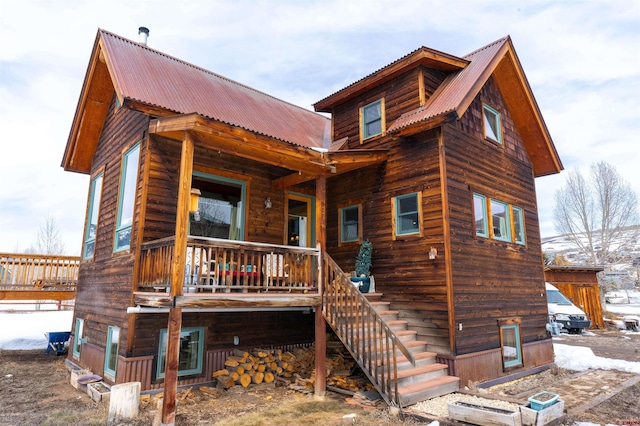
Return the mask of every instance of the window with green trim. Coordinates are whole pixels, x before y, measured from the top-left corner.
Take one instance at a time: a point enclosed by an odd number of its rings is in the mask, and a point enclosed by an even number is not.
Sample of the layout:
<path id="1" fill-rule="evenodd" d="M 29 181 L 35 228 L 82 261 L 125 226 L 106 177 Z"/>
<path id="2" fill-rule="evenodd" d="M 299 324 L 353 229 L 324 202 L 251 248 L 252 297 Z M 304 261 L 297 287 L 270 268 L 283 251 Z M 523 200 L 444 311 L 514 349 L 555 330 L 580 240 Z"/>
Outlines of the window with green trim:
<path id="1" fill-rule="evenodd" d="M 513 216 L 514 234 L 514 239 L 517 244 L 522 244 L 522 245 L 526 244 L 524 222 L 524 216 L 522 208 L 514 206 L 512 206 Z"/>
<path id="2" fill-rule="evenodd" d="M 474 203 L 474 213 L 475 221 L 476 235 L 483 237 L 489 237 L 488 224 L 487 206 L 486 201 L 486 197 L 482 195 L 474 193 L 473 195 Z"/>
<path id="3" fill-rule="evenodd" d="M 119 346 L 120 328 L 113 326 L 109 326 L 107 336 L 107 342 L 105 350 L 104 372 L 114 378 L 116 374 L 117 362 L 119 350 Z"/>
<path id="4" fill-rule="evenodd" d="M 75 327 L 75 333 L 73 341 L 73 346 L 72 350 L 73 356 L 79 359 L 81 351 L 81 346 L 83 342 L 83 337 L 84 319 L 80 318 L 76 318 Z"/>
<path id="5" fill-rule="evenodd" d="M 399 196 L 393 198 L 393 204 L 395 223 L 394 222 L 395 234 L 397 236 L 415 234 L 419 234 L 421 231 L 421 206 L 420 208 L 421 193 L 418 192 Z"/>
<path id="6" fill-rule="evenodd" d="M 131 237 L 133 218 L 135 203 L 135 197 L 139 162 L 140 144 L 138 143 L 126 152 L 123 157 L 122 173 L 121 175 L 115 238 L 114 245 L 114 251 L 120 251 L 129 249 Z"/>
<path id="7" fill-rule="evenodd" d="M 520 324 L 504 324 L 500 326 L 501 346 L 502 350 L 503 368 L 507 369 L 524 365 L 523 364 L 520 331 Z"/>
<path id="8" fill-rule="evenodd" d="M 93 178 L 91 184 L 89 206 L 86 229 L 85 230 L 85 238 L 83 252 L 83 259 L 89 259 L 94 257 L 96 233 L 97 233 L 98 220 L 101 196 L 103 177 L 102 173 Z"/>
<path id="9" fill-rule="evenodd" d="M 483 107 L 484 127 L 485 137 L 502 144 L 502 137 L 501 120 L 499 112 L 484 103 Z"/>
<path id="10" fill-rule="evenodd" d="M 345 207 L 339 209 L 340 233 L 340 243 L 353 242 L 357 242 L 361 240 L 361 207 L 359 204 Z"/>
<path id="11" fill-rule="evenodd" d="M 182 328 L 180 333 L 179 352 L 178 376 L 183 376 L 201 374 L 203 365 L 204 341 L 204 327 L 193 327 L 191 328 Z M 167 338 L 167 329 L 162 329 L 160 333 L 159 352 L 157 364 L 157 378 L 163 378 L 165 373 Z"/>
<path id="12" fill-rule="evenodd" d="M 494 239 L 504 241 L 511 242 L 511 223 L 509 211 L 509 205 L 500 201 L 493 199 L 490 202 L 491 210 L 492 226 Z"/>
<path id="13" fill-rule="evenodd" d="M 382 134 L 383 130 L 383 104 L 382 100 L 379 100 L 362 107 L 362 138 L 365 139 Z"/>

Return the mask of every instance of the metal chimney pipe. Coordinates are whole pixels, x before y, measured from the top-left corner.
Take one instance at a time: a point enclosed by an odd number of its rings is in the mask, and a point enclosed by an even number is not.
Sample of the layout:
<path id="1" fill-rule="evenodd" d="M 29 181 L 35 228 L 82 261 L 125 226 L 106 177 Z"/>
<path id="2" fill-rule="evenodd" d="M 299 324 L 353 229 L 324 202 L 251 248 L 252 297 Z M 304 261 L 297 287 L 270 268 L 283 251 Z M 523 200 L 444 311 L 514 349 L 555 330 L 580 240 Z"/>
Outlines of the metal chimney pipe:
<path id="1" fill-rule="evenodd" d="M 139 27 L 139 43 L 145 45 L 146 47 L 147 43 L 147 40 L 150 32 L 148 28 L 144 27 Z"/>

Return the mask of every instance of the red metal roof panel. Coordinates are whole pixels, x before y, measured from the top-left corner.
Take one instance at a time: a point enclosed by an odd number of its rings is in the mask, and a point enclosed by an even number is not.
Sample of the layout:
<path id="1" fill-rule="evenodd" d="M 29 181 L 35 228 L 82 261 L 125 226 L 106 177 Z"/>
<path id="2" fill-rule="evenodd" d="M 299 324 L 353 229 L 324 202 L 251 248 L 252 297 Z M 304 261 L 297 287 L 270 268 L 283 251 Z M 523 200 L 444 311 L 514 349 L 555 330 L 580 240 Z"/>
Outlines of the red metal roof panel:
<path id="1" fill-rule="evenodd" d="M 219 75 L 106 31 L 100 30 L 102 45 L 116 89 L 119 96 L 178 113 L 194 113 L 264 135 L 306 147 L 330 148 L 330 120 L 324 116 L 283 101 Z"/>

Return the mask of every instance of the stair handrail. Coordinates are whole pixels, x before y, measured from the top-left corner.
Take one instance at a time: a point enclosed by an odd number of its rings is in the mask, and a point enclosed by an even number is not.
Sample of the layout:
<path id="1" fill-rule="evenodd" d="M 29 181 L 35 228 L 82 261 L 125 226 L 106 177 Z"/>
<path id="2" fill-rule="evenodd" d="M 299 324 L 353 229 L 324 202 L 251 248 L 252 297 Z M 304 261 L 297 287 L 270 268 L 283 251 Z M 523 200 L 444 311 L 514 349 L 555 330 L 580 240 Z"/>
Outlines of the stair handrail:
<path id="1" fill-rule="evenodd" d="M 351 282 L 349 278 L 339 266 L 327 253 L 323 252 L 323 276 L 324 282 L 322 294 L 323 306 L 323 315 L 338 337 L 349 351 L 374 386 L 389 405 L 400 407 L 400 397 L 398 393 L 397 367 L 396 356 L 399 350 L 414 367 L 415 365 L 415 356 L 404 344 L 368 300 Z M 349 326 L 352 322 L 355 326 Z"/>

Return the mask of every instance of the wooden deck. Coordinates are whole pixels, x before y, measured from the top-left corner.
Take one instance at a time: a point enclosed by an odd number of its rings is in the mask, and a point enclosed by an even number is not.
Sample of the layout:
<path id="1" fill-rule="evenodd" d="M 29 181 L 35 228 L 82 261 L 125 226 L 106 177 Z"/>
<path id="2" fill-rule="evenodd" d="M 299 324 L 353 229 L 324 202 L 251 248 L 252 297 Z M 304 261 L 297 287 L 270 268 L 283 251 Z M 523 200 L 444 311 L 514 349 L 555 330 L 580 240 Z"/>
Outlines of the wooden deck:
<path id="1" fill-rule="evenodd" d="M 188 237 L 187 242 L 184 277 L 177 296 L 171 296 L 171 287 L 174 241 L 172 237 L 146 243 L 142 246 L 137 285 L 138 291 L 134 293 L 134 302 L 136 306 L 168 308 L 172 307 L 222 309 L 243 309 L 273 307 L 309 307 L 321 305 L 319 274 L 319 249 L 268 244 L 199 237 Z"/>
<path id="2" fill-rule="evenodd" d="M 80 257 L 70 256 L 26 254 L 8 253 L 0 253 L 0 300 L 4 301 L 27 300 L 71 300 L 75 299 Z"/>

